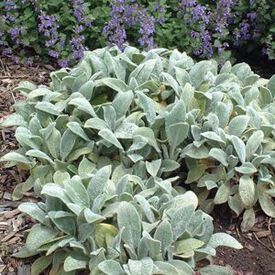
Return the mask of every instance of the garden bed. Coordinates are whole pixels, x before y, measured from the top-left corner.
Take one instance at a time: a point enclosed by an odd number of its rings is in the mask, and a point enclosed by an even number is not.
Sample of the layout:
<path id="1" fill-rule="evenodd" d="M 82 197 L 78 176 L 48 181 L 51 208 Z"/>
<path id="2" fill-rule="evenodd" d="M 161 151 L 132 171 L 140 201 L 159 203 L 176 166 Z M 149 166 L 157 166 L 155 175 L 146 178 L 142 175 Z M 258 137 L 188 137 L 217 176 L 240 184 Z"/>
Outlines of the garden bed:
<path id="1" fill-rule="evenodd" d="M 240 233 L 239 226 L 240 220 L 232 218 L 227 206 L 216 208 L 214 215 L 216 219 L 215 227 L 217 232 L 222 231 L 230 234 L 240 241 L 245 248 L 241 250 L 235 250 L 226 248 L 218 249 L 218 256 L 214 259 L 214 263 L 222 265 L 229 265 L 240 275 L 242 274 L 269 275 L 275 274 L 275 268 L 274 264 L 275 258 L 275 222 L 265 216 L 261 213 L 257 213 L 257 221 L 251 232 L 244 234 Z M 23 261 L 12 258 L 12 254 L 18 250 L 23 244 L 24 236 L 24 231 L 30 228 L 32 224 L 31 218 L 23 218 L 17 209 L 20 202 L 16 201 L 12 201 L 12 191 L 16 185 L 24 180 L 26 175 L 22 171 L 20 172 L 17 168 L 9 169 L 0 168 L 0 264 L 0 274 L 22 274 L 26 275 L 30 273 L 30 260 Z M 52 68 L 49 66 L 38 65 L 32 68 L 11 64 L 5 60 L 0 59 L 0 121 L 4 117 L 13 112 L 12 104 L 20 98 L 13 90 L 21 80 L 29 80 L 38 84 L 47 84 L 49 80 L 49 72 Z M 14 133 L 13 129 L 6 129 L 0 131 L 0 157 L 10 151 L 16 149 L 17 145 L 14 137 Z M 28 193 L 21 201 L 37 201 L 37 199 L 32 193 Z"/>

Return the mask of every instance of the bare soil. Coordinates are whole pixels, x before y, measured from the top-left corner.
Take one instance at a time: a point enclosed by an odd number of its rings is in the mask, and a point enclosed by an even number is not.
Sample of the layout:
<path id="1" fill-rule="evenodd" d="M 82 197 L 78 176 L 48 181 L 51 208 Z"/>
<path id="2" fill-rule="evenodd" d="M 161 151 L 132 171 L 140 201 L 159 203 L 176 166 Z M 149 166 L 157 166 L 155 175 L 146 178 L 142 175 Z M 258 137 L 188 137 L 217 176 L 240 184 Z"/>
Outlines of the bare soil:
<path id="1" fill-rule="evenodd" d="M 241 250 L 235 250 L 227 248 L 218 248 L 217 256 L 213 261 L 214 264 L 225 265 L 231 266 L 235 271 L 235 275 L 275 275 L 275 221 L 265 216 L 259 211 L 257 214 L 257 222 L 252 231 L 248 233 L 241 233 L 239 229 L 240 219 L 234 218 L 226 206 L 217 207 L 214 213 L 216 232 L 226 232 L 230 234 L 240 241 L 245 248 Z M 0 274 L 7 275 L 29 275 L 32 259 L 24 260 L 19 260 L 12 257 L 12 254 L 16 252 L 23 244 L 26 231 L 32 226 L 33 222 L 30 218 L 23 217 L 16 208 L 22 202 L 20 201 L 12 201 L 12 192 L 15 186 L 26 178 L 26 174 L 16 168 L 11 168 L 7 169 L 0 165 Z M 6 116 L 13 112 L 12 105 L 22 97 L 15 93 L 14 89 L 21 80 L 28 80 L 38 84 L 47 84 L 49 81 L 49 71 L 55 69 L 50 66 L 38 65 L 35 67 L 29 67 L 14 65 L 5 60 L 0 58 L 0 121 Z M 14 129 L 0 129 L 0 157 L 6 153 L 17 148 L 17 144 L 14 135 Z M 34 200 L 31 193 L 27 193 L 22 201 L 30 200 Z"/>
<path id="2" fill-rule="evenodd" d="M 236 273 L 236 275 L 275 275 L 275 220 L 264 215 L 260 210 L 256 212 L 256 223 L 250 232 L 242 233 L 239 228 L 240 228 L 241 218 L 234 217 L 232 213 L 226 205 L 223 205 L 215 208 L 213 215 L 215 223 L 215 232 L 225 232 L 236 238 L 243 245 L 243 249 L 239 250 L 229 249 L 231 248 L 221 247 L 217 249 L 217 256 L 214 260 L 215 264 L 231 266 Z"/>

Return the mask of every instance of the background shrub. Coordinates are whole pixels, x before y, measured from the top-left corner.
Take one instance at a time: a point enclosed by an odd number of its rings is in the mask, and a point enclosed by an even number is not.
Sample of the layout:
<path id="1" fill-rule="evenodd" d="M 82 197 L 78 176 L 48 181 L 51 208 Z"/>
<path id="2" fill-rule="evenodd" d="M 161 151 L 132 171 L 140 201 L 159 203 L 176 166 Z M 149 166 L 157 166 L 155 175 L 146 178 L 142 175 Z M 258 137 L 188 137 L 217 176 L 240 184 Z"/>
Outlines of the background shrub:
<path id="1" fill-rule="evenodd" d="M 275 9 L 272 0 L 256 1 L 238 0 L 201 1 L 191 0 L 173 1 L 160 0 L 148 1 L 112 0 L 89 1 L 81 0 L 60 1 L 28 0 L 6 0 L 0 2 L 0 42 L 2 54 L 13 58 L 14 62 L 18 62 L 18 57 L 23 57 L 27 63 L 31 63 L 33 58 L 27 58 L 35 53 L 44 59 L 50 58 L 57 61 L 59 65 L 65 67 L 69 62 L 74 63 L 82 57 L 85 49 L 93 49 L 104 46 L 108 43 L 115 43 L 121 48 L 125 42 L 147 49 L 155 46 L 180 49 L 201 58 L 214 56 L 223 61 L 230 57 L 230 51 L 244 49 L 250 51 L 259 47 L 269 58 L 274 59 L 274 15 Z"/>

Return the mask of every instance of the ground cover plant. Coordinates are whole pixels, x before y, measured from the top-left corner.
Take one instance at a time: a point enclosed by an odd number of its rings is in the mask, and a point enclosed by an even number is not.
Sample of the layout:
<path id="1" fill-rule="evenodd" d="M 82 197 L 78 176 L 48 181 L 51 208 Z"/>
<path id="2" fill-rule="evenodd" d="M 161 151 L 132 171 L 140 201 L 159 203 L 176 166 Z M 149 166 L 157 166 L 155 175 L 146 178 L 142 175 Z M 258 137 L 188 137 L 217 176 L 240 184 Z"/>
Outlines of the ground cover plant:
<path id="1" fill-rule="evenodd" d="M 85 49 L 93 49 L 106 46 L 106 43 L 113 43 L 122 48 L 126 42 L 144 49 L 149 49 L 154 47 L 177 48 L 195 56 L 199 58 L 207 58 L 215 56 L 222 62 L 230 57 L 232 51 L 244 49 L 246 52 L 258 48 L 271 59 L 274 59 L 274 38 L 275 28 L 273 19 L 275 10 L 272 0 L 231 0 L 227 1 L 223 0 L 215 1 L 185 0 L 179 1 L 153 0 L 149 1 L 137 0 L 105 0 L 97 1 L 73 0 L 69 1 L 21 0 L 5 0 L 0 2 L 0 47 L 2 55 L 11 57 L 17 63 L 21 58 L 28 64 L 33 63 L 33 54 L 40 55 L 46 62 L 50 59 L 57 62 L 59 66 L 65 67 L 69 64 L 74 64 L 83 57 Z"/>
<path id="2" fill-rule="evenodd" d="M 11 152 L 1 158 L 9 166 L 16 165 L 30 171 L 30 178 L 15 189 L 14 198 L 19 199 L 23 193 L 32 188 L 42 201 L 38 203 L 22 203 L 19 209 L 32 217 L 38 222 L 29 233 L 25 247 L 15 256 L 24 257 L 42 254 L 33 264 L 33 273 L 37 274 L 52 263 L 51 270 L 61 274 L 87 268 L 94 274 L 113 274 L 114 270 L 119 274 L 134 274 L 138 272 L 145 274 L 192 274 L 197 267 L 196 262 L 210 255 L 214 256 L 216 247 L 220 245 L 241 248 L 240 244 L 226 233 L 213 233 L 212 218 L 201 210 L 197 210 L 199 200 L 193 191 L 188 191 L 183 178 L 176 176 L 191 143 L 192 127 L 199 118 L 204 116 L 201 107 L 208 98 L 200 89 L 207 89 L 206 82 L 215 77 L 217 64 L 213 61 L 205 61 L 197 64 L 184 53 L 162 49 L 141 52 L 135 48 L 127 47 L 123 53 L 115 47 L 88 52 L 82 62 L 73 70 L 65 69 L 51 73 L 52 83 L 50 87 L 23 82 L 18 89 L 27 98 L 15 105 L 16 113 L 8 117 L 0 126 L 18 126 L 15 135 L 20 145 L 18 152 Z M 200 270 L 201 275 L 211 272 L 222 273 L 222 267 L 210 266 Z"/>

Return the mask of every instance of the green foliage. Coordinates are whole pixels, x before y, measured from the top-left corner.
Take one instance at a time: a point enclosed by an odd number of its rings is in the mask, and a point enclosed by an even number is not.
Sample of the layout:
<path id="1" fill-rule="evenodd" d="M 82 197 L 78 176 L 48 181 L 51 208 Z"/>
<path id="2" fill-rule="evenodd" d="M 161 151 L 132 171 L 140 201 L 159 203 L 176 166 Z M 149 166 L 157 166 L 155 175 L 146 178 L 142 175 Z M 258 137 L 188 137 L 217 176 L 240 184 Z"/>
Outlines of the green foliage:
<path id="1" fill-rule="evenodd" d="M 23 192 L 32 188 L 44 201 L 37 204 L 28 203 L 20 206 L 21 210 L 40 222 L 32 230 L 27 239 L 25 248 L 17 256 L 25 257 L 36 254 L 42 254 L 41 263 L 46 266 L 53 262 L 52 269 L 56 272 L 73 272 L 77 269 L 89 268 L 92 274 L 111 274 L 114 270 L 118 274 L 154 274 L 158 273 L 167 274 L 192 274 L 197 262 L 209 255 L 215 255 L 215 247 L 224 244 L 238 249 L 242 246 L 232 238 L 222 233 L 213 234 L 212 218 L 202 211 L 211 211 L 215 204 L 227 203 L 238 216 L 244 212 L 242 230 L 249 230 L 254 224 L 254 206 L 258 203 L 267 215 L 275 218 L 274 193 L 274 173 L 275 93 L 274 76 L 269 80 L 260 78 L 244 63 L 233 66 L 228 62 L 219 70 L 216 62 L 211 60 L 196 63 L 184 53 L 162 49 L 141 52 L 135 48 L 127 47 L 123 53 L 116 47 L 87 52 L 84 59 L 74 69 L 63 69 L 51 74 L 52 82 L 50 87 L 38 86 L 22 83 L 18 89 L 27 99 L 15 105 L 16 114 L 4 120 L 3 125 L 17 125 L 16 137 L 20 145 L 19 151 L 8 154 L 1 159 L 9 166 L 17 164 L 30 171 L 30 178 L 15 190 L 14 197 L 19 199 Z M 186 173 L 178 173 L 181 167 L 187 167 Z M 37 237 L 35 232 L 44 233 L 44 238 Z M 196 210 L 199 203 L 201 210 Z"/>

